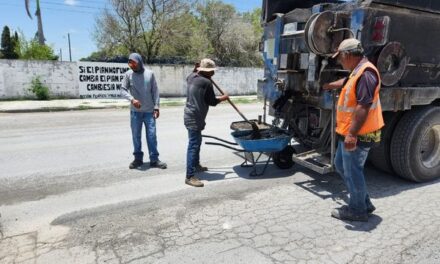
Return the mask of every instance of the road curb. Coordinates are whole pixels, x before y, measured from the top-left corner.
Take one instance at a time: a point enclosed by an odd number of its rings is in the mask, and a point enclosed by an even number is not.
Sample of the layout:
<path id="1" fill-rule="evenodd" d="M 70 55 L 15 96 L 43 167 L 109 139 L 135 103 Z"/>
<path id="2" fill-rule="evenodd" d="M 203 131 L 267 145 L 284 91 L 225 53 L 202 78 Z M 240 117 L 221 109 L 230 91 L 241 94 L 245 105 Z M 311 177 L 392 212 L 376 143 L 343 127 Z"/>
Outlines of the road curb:
<path id="1" fill-rule="evenodd" d="M 86 100 L 76 99 L 67 99 L 65 100 L 37 101 L 26 100 L 28 101 L 0 101 L 0 113 L 21 113 L 44 112 L 80 111 L 89 110 L 112 109 L 120 109 L 129 108 L 129 102 L 122 99 L 110 101 L 106 101 L 101 99 L 90 99 Z M 161 107 L 171 107 L 184 106 L 185 104 L 186 98 L 161 98 Z M 231 99 L 237 103 L 250 103 L 258 101 L 257 95 L 253 96 L 232 96 Z"/>

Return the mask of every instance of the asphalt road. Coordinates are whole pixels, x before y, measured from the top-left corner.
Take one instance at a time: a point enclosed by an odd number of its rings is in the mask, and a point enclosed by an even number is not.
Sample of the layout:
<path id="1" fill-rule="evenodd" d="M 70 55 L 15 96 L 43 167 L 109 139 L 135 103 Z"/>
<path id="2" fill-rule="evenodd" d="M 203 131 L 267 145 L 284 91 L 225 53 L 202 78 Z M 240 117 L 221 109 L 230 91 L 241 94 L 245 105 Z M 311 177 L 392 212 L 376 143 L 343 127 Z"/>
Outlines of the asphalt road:
<path id="1" fill-rule="evenodd" d="M 248 177 L 250 170 L 239 166 L 243 160 L 228 149 L 203 145 L 201 154 L 202 163 L 211 169 L 199 176 L 205 181 L 205 188 L 193 188 L 184 184 L 187 133 L 182 123 L 183 107 L 170 107 L 162 110 L 158 128 L 160 158 L 170 166 L 167 170 L 150 169 L 147 164 L 137 170 L 129 170 L 128 165 L 132 159 L 128 110 L 96 110 L 44 113 L 0 114 L 0 256 L 0 263 L 271 263 L 440 263 L 440 181 L 422 184 L 415 184 L 367 167 L 367 184 L 377 209 L 367 223 L 345 222 L 329 217 L 331 209 L 344 203 L 346 192 L 342 182 L 337 175 L 318 175 L 296 165 L 289 170 L 280 170 L 271 164 L 263 177 L 253 178 Z M 210 110 L 207 128 L 204 133 L 231 140 L 229 124 L 240 119 L 230 106 L 222 105 Z M 248 104 L 239 106 L 250 119 L 262 112 L 262 104 Z"/>

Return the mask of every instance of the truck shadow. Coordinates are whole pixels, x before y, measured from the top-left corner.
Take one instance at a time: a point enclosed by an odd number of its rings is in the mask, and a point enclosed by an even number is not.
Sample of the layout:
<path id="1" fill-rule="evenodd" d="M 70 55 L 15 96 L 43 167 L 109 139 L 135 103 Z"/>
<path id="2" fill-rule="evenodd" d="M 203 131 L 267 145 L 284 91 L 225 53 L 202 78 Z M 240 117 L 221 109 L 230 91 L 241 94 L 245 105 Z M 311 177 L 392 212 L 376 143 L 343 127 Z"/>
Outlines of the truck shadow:
<path id="1" fill-rule="evenodd" d="M 294 184 L 322 199 L 330 199 L 335 202 L 335 208 L 348 203 L 348 193 L 342 179 L 337 173 L 333 173 L 325 175 L 321 175 L 302 167 L 298 167 L 298 172 L 301 172 L 313 179 L 311 179 L 304 181 L 296 181 Z M 405 191 L 439 183 L 439 180 L 423 183 L 416 183 L 401 178 L 396 175 L 392 175 L 378 170 L 371 166 L 366 166 L 365 171 L 365 178 L 370 197 L 373 199 L 379 199 L 396 195 Z M 369 231 L 373 229 L 382 222 L 382 218 L 375 214 L 370 215 L 368 223 L 346 221 L 346 229 L 356 231 Z"/>
<path id="2" fill-rule="evenodd" d="M 285 178 L 290 182 L 293 180 L 293 184 L 322 199 L 331 199 L 334 203 L 334 207 L 339 207 L 348 203 L 348 194 L 344 183 L 340 176 L 336 173 L 324 175 L 319 174 L 300 166 L 296 165 L 290 169 L 284 170 L 278 169 L 275 165 L 270 163 L 267 168 L 265 174 L 256 177 L 248 176 L 253 168 L 243 167 L 237 165 L 232 168 L 233 172 L 220 168 L 214 168 L 214 171 L 208 171 L 200 176 L 201 179 L 211 181 L 232 179 L 237 177 L 227 177 L 228 173 L 247 180 L 259 180 Z M 420 184 L 411 182 L 389 174 L 379 171 L 369 165 L 365 170 L 367 186 L 372 199 L 379 199 L 385 197 L 396 195 L 406 190 L 426 186 L 440 181 Z M 368 232 L 380 225 L 383 219 L 378 214 L 370 214 L 368 222 L 358 222 L 344 221 L 346 230 L 362 232 Z M 261 171 L 264 165 L 257 165 L 257 171 Z M 329 207 L 329 215 L 331 210 Z"/>
<path id="3" fill-rule="evenodd" d="M 298 170 L 296 170 L 312 178 L 304 181 L 294 181 L 295 185 L 324 200 L 327 199 L 331 199 L 334 204 L 334 209 L 348 203 L 348 193 L 342 178 L 336 173 L 332 173 L 325 175 L 321 175 L 305 168 L 297 166 Z M 375 177 L 378 173 L 370 168 L 366 168 L 365 172 L 367 185 L 370 195 L 372 199 L 383 197 L 383 193 L 375 189 L 372 185 L 376 186 L 380 183 L 385 184 L 386 181 L 386 186 L 401 186 L 400 189 L 395 187 L 396 193 L 398 189 L 401 191 L 402 187 L 405 186 L 405 182 L 399 179 L 379 173 L 379 177 Z M 346 230 L 365 232 L 374 230 L 382 222 L 382 218 L 379 215 L 371 214 L 368 222 L 358 222 L 344 221 Z"/>
<path id="4" fill-rule="evenodd" d="M 323 175 L 314 172 L 306 168 L 296 165 L 289 169 L 283 170 L 279 169 L 276 165 L 270 162 L 264 174 L 257 176 L 251 176 L 252 167 L 244 167 L 237 165 L 232 168 L 232 171 L 228 168 L 223 167 L 213 168 L 206 172 L 201 173 L 199 177 L 203 180 L 213 181 L 233 179 L 238 177 L 249 180 L 256 180 L 271 179 L 291 177 L 295 185 L 317 196 L 322 199 L 331 199 L 342 205 L 341 201 L 348 202 L 348 194 L 344 183 L 341 177 L 336 173 L 331 173 Z M 365 170 L 365 178 L 370 196 L 373 200 L 396 195 L 404 191 L 439 183 L 440 179 L 424 183 L 416 183 L 379 170 L 370 165 L 366 165 Z M 257 164 L 257 172 L 262 172 L 264 164 Z M 296 177 L 296 174 L 302 174 L 308 177 L 305 181 L 303 177 Z M 236 177 L 231 175 L 237 175 Z"/>
<path id="5" fill-rule="evenodd" d="M 370 196 L 374 199 L 378 199 L 396 195 L 404 191 L 438 183 L 440 179 L 434 181 L 423 183 L 418 183 L 403 179 L 396 175 L 392 175 L 378 170 L 371 166 L 366 166 L 365 171 L 365 178 Z M 347 201 L 347 191 L 344 183 L 341 177 L 337 173 L 333 173 L 325 175 L 321 175 L 307 169 L 298 166 L 297 171 L 305 174 L 313 179 L 294 183 L 305 190 L 306 190 L 323 199 L 331 199 L 335 200 L 337 198 Z"/>
<path id="6" fill-rule="evenodd" d="M 277 168 L 273 163 L 269 163 L 265 174 L 255 177 L 249 175 L 253 168 L 243 167 L 239 165 L 233 167 L 233 171 L 238 177 L 250 180 L 257 180 L 283 178 L 288 177 L 293 180 L 293 184 L 324 200 L 331 199 L 334 203 L 334 207 L 339 207 L 348 203 L 348 193 L 342 178 L 336 173 L 332 173 L 324 175 L 319 174 L 298 165 L 294 165 L 291 169 L 283 170 Z M 435 184 L 440 182 L 440 179 L 434 181 L 423 183 L 416 183 L 379 170 L 368 164 L 365 168 L 365 178 L 370 196 L 373 200 L 397 195 L 405 191 Z M 356 222 L 344 221 L 346 230 L 363 232 L 367 232 L 376 228 L 383 220 L 378 214 L 370 214 L 368 222 Z M 229 173 L 225 171 L 225 174 L 219 173 L 215 173 L 210 177 L 201 177 L 202 179 L 211 180 L 215 180 L 228 179 L 224 176 Z M 264 165 L 258 165 L 256 170 L 261 171 Z"/>

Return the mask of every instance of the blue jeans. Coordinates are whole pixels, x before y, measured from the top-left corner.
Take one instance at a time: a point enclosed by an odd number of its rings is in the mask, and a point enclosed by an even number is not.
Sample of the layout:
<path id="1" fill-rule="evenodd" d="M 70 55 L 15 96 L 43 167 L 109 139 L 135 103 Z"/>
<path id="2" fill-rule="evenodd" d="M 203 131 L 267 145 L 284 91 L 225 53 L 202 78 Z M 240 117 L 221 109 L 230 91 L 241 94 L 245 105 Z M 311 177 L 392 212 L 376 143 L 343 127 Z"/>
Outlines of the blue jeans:
<path id="1" fill-rule="evenodd" d="M 195 172 L 195 168 L 200 162 L 200 149 L 202 141 L 202 135 L 200 130 L 192 130 L 188 129 L 188 135 L 189 141 L 187 151 L 187 161 L 186 174 L 187 178 L 194 176 Z"/>
<path id="2" fill-rule="evenodd" d="M 131 121 L 130 123 L 131 127 L 133 144 L 134 150 L 133 154 L 136 160 L 143 160 L 142 143 L 141 136 L 142 138 L 142 127 L 144 123 L 146 130 L 146 138 L 148 147 L 150 162 L 158 161 L 159 154 L 157 148 L 156 126 L 156 122 L 153 116 L 153 113 L 141 112 L 131 111 Z"/>
<path id="3" fill-rule="evenodd" d="M 367 213 L 368 208 L 373 207 L 366 187 L 363 170 L 370 148 L 368 147 L 357 146 L 356 151 L 346 151 L 344 147 L 344 141 L 339 139 L 335 160 L 335 165 L 336 171 L 340 174 L 344 181 L 350 195 L 349 207 L 354 213 L 359 214 Z"/>

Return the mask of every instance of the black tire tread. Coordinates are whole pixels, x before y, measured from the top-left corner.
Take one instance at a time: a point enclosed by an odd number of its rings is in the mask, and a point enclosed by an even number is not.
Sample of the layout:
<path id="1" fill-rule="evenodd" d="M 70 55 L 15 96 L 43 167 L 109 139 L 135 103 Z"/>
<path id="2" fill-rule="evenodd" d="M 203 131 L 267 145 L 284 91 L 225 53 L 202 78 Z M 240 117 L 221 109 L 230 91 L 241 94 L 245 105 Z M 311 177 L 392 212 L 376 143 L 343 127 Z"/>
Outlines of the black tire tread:
<path id="1" fill-rule="evenodd" d="M 417 176 L 411 168 L 411 158 L 412 156 L 410 152 L 411 148 L 412 140 L 414 137 L 420 124 L 424 121 L 424 117 L 428 115 L 436 107 L 432 106 L 422 107 L 423 108 L 414 109 L 404 114 L 400 121 L 398 123 L 395 129 L 391 142 L 391 154 L 390 152 L 391 161 L 394 171 L 400 176 L 404 178 L 412 181 L 419 182 L 424 181 Z"/>
<path id="2" fill-rule="evenodd" d="M 293 160 L 291 159 L 287 161 L 282 158 L 286 158 L 283 156 L 292 156 L 295 152 L 294 148 L 291 146 L 287 146 L 287 147 L 282 150 L 282 151 L 274 153 L 273 161 L 276 166 L 281 169 L 287 169 L 291 168 L 294 164 Z"/>

